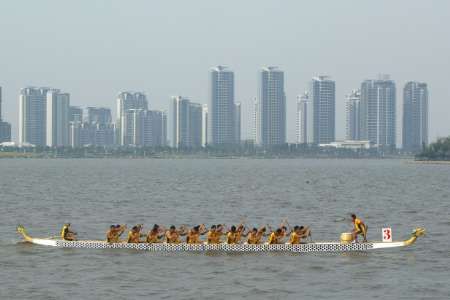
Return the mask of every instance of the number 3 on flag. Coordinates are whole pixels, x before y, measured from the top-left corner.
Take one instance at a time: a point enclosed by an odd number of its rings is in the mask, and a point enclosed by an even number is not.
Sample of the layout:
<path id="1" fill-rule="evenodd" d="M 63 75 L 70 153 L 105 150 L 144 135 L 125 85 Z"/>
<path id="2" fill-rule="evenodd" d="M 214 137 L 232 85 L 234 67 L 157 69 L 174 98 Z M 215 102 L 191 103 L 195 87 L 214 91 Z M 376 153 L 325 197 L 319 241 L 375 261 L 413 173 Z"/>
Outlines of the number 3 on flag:
<path id="1" fill-rule="evenodd" d="M 392 242 L 392 231 L 390 227 L 386 228 L 383 228 L 382 231 L 382 241 L 385 242 Z"/>

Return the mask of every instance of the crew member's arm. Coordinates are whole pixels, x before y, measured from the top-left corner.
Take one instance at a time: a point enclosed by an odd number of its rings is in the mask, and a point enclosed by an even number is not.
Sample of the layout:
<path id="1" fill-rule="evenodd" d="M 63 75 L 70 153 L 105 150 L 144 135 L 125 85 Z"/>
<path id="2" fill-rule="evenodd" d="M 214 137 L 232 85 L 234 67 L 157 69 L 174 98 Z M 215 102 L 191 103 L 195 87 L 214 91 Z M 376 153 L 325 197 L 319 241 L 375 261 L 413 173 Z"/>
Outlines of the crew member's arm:
<path id="1" fill-rule="evenodd" d="M 178 231 L 177 231 L 180 236 L 184 236 L 188 234 L 189 230 L 186 225 L 182 225 L 179 229 Z"/>
<path id="2" fill-rule="evenodd" d="M 246 233 L 245 231 L 245 227 L 241 233 L 242 238 L 243 237 L 247 237 L 251 231 L 249 228 Z"/>
<path id="3" fill-rule="evenodd" d="M 287 219 L 285 219 L 283 220 L 284 226 L 286 226 L 289 230 L 289 234 L 293 232 L 293 229 L 290 225 Z"/>
<path id="4" fill-rule="evenodd" d="M 125 230 L 126 229 L 126 225 L 121 225 L 119 231 L 118 232 L 118 236 L 121 236 Z"/>
<path id="5" fill-rule="evenodd" d="M 200 227 L 200 235 L 205 235 L 208 231 L 208 230 L 204 224 L 203 223 Z"/>

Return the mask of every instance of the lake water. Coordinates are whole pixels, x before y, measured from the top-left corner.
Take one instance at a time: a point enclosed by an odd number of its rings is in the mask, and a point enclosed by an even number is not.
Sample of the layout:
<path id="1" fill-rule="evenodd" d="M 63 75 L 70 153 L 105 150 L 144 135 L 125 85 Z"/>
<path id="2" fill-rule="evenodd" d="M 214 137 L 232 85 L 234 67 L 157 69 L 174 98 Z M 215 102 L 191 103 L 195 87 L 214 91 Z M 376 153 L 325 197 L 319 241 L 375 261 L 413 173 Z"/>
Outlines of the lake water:
<path id="1" fill-rule="evenodd" d="M 0 160 L 0 299 L 222 299 L 315 299 L 319 298 L 450 299 L 450 165 L 430 165 L 414 164 L 399 160 L 262 160 L 254 159 L 182 160 L 99 159 L 71 160 Z M 395 240 L 406 238 L 415 226 L 424 226 L 428 234 L 411 247 L 352 254 L 291 254 L 271 253 L 249 254 L 155 253 L 122 250 L 66 249 L 45 247 L 21 243 L 15 229 L 17 224 L 25 225 L 33 237 L 56 236 L 62 223 L 70 221 L 81 239 L 102 238 L 111 223 L 145 223 L 147 229 L 154 223 L 170 225 L 212 223 L 236 224 L 244 217 L 249 225 L 279 224 L 284 217 L 292 224 L 310 224 L 314 240 L 338 240 L 340 232 L 349 231 L 351 227 L 348 217 L 349 212 L 357 212 L 369 226 L 369 240 L 381 240 L 381 227 L 392 226 Z"/>

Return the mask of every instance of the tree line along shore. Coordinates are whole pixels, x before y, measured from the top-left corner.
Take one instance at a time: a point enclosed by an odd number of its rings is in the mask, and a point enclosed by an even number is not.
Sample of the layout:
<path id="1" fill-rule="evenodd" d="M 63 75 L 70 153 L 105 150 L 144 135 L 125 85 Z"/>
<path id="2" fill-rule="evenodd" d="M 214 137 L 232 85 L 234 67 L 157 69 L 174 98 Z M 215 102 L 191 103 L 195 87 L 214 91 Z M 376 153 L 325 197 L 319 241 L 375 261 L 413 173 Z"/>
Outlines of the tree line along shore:
<path id="1" fill-rule="evenodd" d="M 376 148 L 364 149 L 354 149 L 323 147 L 303 144 L 287 144 L 280 146 L 268 148 L 263 148 L 245 144 L 241 145 L 235 145 L 216 147 L 209 146 L 202 148 L 183 148 L 159 147 L 108 147 L 88 146 L 76 148 L 70 147 L 22 147 L 0 146 L 0 159 L 3 158 L 376 158 L 394 158 L 413 159 L 417 162 L 450 162 L 450 137 L 440 138 L 435 142 L 427 146 L 424 145 L 421 152 L 417 154 L 405 152 L 397 149 L 380 149 Z"/>
<path id="2" fill-rule="evenodd" d="M 277 158 L 372 158 L 376 159 L 381 158 L 401 158 L 410 159 L 414 158 L 414 154 L 389 149 L 382 151 L 376 148 L 368 149 L 327 148 L 309 145 L 287 144 L 283 146 L 268 148 L 262 148 L 249 145 L 214 147 L 208 147 L 197 149 L 179 149 L 168 147 L 99 147 L 92 146 L 76 148 L 68 147 L 10 147 L 0 146 L 0 158 L 210 158 L 214 159 L 227 158 L 266 158 L 270 159 Z"/>
<path id="3" fill-rule="evenodd" d="M 434 162 L 439 162 L 437 161 L 446 162 L 450 162 L 450 137 L 446 137 L 444 138 L 440 138 L 435 142 L 427 146 L 424 146 L 422 152 L 415 156 L 416 161 L 427 162 L 425 161 Z"/>

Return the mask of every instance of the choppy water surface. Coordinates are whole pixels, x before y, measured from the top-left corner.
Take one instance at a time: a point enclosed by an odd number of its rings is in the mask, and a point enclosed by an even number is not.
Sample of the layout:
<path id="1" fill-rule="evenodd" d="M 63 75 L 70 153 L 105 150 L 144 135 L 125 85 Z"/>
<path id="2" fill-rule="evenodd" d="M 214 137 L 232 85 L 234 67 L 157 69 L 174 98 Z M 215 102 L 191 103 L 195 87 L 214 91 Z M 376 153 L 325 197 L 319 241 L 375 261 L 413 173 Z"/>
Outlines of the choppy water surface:
<path id="1" fill-rule="evenodd" d="M 0 299 L 137 299 L 141 298 L 232 299 L 238 298 L 263 299 L 332 298 L 336 299 L 363 298 L 402 299 L 421 298 L 450 299 L 450 165 L 423 165 L 394 160 L 90 160 L 31 160 L 0 160 Z M 286 216 L 291 224 L 308 224 L 312 226 L 313 237 L 318 240 L 336 240 L 341 232 L 349 230 L 350 223 L 341 219 L 353 211 L 358 212 L 369 225 L 369 239 L 381 239 L 380 227 L 391 225 L 396 239 L 406 238 L 414 226 L 424 226 L 429 234 L 409 248 L 350 254 L 234 254 L 154 253 L 123 250 L 67 249 L 50 248 L 20 243 L 14 226 L 23 223 L 34 237 L 56 235 L 62 222 L 70 221 L 81 238 L 103 238 L 109 223 L 144 223 L 148 227 L 153 224 L 238 223 L 245 215 L 250 225 L 277 224 Z"/>

